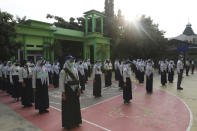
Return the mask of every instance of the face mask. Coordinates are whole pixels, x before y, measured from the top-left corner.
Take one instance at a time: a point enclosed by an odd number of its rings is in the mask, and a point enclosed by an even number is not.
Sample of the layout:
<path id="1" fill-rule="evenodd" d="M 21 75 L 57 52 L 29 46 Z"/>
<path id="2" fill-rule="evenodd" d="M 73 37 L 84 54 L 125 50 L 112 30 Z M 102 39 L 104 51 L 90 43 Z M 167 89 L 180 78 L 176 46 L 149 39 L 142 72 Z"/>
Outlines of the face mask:
<path id="1" fill-rule="evenodd" d="M 74 67 L 74 62 L 70 63 L 69 64 L 70 67 Z"/>

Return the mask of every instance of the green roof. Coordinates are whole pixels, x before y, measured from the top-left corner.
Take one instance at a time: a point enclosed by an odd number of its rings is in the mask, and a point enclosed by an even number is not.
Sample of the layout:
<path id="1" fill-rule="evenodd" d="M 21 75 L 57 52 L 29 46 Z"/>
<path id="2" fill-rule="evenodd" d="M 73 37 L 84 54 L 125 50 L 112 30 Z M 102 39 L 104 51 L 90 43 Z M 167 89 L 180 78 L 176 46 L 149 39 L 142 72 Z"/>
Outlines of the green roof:
<path id="1" fill-rule="evenodd" d="M 61 28 L 57 27 L 51 26 L 51 29 L 57 30 L 53 33 L 57 35 L 62 35 L 75 37 L 79 37 L 83 38 L 84 36 L 84 32 L 74 30 Z"/>
<path id="2" fill-rule="evenodd" d="M 96 14 L 96 15 L 104 17 L 105 15 L 105 14 L 100 12 L 96 10 L 91 10 L 89 11 L 88 11 L 84 13 L 85 15 L 86 16 L 94 14 Z"/>

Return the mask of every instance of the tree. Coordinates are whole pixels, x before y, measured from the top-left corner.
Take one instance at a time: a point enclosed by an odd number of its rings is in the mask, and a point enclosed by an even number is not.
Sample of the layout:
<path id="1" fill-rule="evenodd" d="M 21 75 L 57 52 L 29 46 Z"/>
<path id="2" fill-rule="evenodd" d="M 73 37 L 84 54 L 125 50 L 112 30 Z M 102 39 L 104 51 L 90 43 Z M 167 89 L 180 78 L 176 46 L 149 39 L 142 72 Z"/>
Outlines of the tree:
<path id="1" fill-rule="evenodd" d="M 21 44 L 20 43 L 16 43 L 15 39 L 16 37 L 16 29 L 15 31 L 16 21 L 13 19 L 13 15 L 10 14 L 6 12 L 2 12 L 0 9 L 0 48 L 1 46 L 0 51 L 0 59 L 3 60 L 7 60 L 11 58 L 12 56 L 16 56 L 17 55 L 17 51 L 21 46 Z"/>
<path id="2" fill-rule="evenodd" d="M 68 20 L 70 21 L 67 21 L 63 18 L 58 16 L 50 15 L 52 14 L 47 14 L 46 18 L 50 19 L 54 19 L 55 21 L 53 24 L 57 27 L 59 27 L 67 29 L 71 29 L 75 30 L 84 31 L 85 27 L 85 19 L 81 17 L 77 18 L 77 23 L 75 20 L 76 20 L 74 17 L 72 17 Z"/>
<path id="3" fill-rule="evenodd" d="M 117 52 L 112 55 L 115 57 L 121 56 L 124 58 L 128 58 L 131 56 L 133 56 L 135 58 L 142 58 L 146 59 L 151 58 L 157 59 L 155 58 L 162 57 L 165 53 L 165 51 L 167 43 L 167 39 L 164 38 L 164 31 L 159 30 L 158 25 L 159 24 L 154 24 L 152 19 L 143 15 L 136 21 L 128 22 L 123 29 L 123 33 L 119 44 L 114 47 L 115 48 L 113 52 Z"/>
<path id="4" fill-rule="evenodd" d="M 17 23 L 22 24 L 27 24 L 26 16 L 25 16 L 21 18 L 18 16 L 16 16 L 16 19 Z"/>

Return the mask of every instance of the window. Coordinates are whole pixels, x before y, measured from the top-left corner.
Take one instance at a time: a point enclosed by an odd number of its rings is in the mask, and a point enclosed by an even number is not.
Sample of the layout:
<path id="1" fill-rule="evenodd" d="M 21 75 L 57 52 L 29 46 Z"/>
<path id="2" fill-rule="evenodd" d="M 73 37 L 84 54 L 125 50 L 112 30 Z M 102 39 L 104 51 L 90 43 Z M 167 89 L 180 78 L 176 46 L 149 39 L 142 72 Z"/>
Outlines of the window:
<path id="1" fill-rule="evenodd" d="M 34 47 L 34 45 L 25 45 L 28 47 Z"/>
<path id="2" fill-rule="evenodd" d="M 44 46 L 42 45 L 36 45 L 36 47 L 42 48 Z"/>

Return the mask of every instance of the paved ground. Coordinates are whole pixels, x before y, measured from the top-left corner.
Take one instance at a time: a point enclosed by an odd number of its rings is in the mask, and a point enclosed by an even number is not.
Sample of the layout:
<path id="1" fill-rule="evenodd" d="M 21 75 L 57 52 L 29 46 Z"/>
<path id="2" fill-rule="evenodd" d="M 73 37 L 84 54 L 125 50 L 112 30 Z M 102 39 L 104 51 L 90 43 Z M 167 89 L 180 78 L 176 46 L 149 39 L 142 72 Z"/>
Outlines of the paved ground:
<path id="1" fill-rule="evenodd" d="M 193 123 L 191 131 L 197 131 L 197 105 L 196 101 L 197 97 L 196 93 L 197 91 L 196 83 L 197 74 L 192 75 L 188 77 L 185 76 L 182 85 L 184 89 L 183 91 L 176 91 L 176 76 L 173 84 L 169 84 L 165 87 L 160 87 L 160 78 L 156 72 L 154 79 L 154 94 L 148 99 L 150 103 L 154 103 L 152 107 L 155 107 L 155 105 L 161 106 L 162 112 L 157 112 L 162 116 L 157 119 L 162 119 L 166 121 L 167 125 L 163 126 L 162 123 L 153 122 L 148 125 L 146 124 L 145 120 L 141 119 L 136 122 L 132 121 L 130 122 L 135 124 L 133 127 L 138 124 L 141 127 L 147 127 L 151 126 L 150 130 L 157 130 L 161 127 L 173 127 L 180 126 L 184 131 L 191 121 L 190 120 L 189 112 L 187 108 L 182 101 L 177 98 L 180 98 L 188 105 L 192 112 L 193 116 Z M 106 130 L 104 129 L 115 130 L 119 128 L 113 128 L 116 124 L 120 127 L 125 124 L 125 121 L 120 122 L 113 122 L 107 118 L 106 119 L 109 123 L 105 122 L 103 126 L 102 122 L 98 122 L 100 116 L 106 117 L 102 115 L 106 113 L 115 115 L 117 118 L 117 113 L 124 115 L 125 112 L 129 116 L 135 116 L 130 110 L 140 109 L 142 110 L 145 108 L 141 108 L 132 105 L 140 102 L 146 104 L 147 97 L 144 101 L 142 96 L 146 96 L 145 89 L 138 91 L 143 88 L 143 85 L 136 85 L 142 88 L 137 88 L 134 92 L 134 98 L 131 103 L 132 107 L 126 107 L 125 110 L 129 109 L 129 111 L 121 112 L 117 112 L 116 108 L 119 111 L 122 101 L 122 92 L 120 92 L 116 82 L 113 82 L 112 88 L 103 88 L 102 92 L 103 97 L 95 99 L 92 95 L 92 82 L 90 81 L 87 85 L 86 91 L 81 97 L 81 101 L 82 115 L 84 119 L 83 124 L 80 128 L 74 130 Z M 11 98 L 8 99 L 4 94 L 0 94 L 0 101 L 6 105 L 0 105 L 2 107 L 0 111 L 0 130 L 4 130 L 5 128 L 9 131 L 14 131 L 19 129 L 30 130 L 33 128 L 35 131 L 40 129 L 48 131 L 52 129 L 55 130 L 61 130 L 61 112 L 51 108 L 49 114 L 42 117 L 35 115 L 37 113 L 33 108 L 25 111 L 21 107 L 20 103 L 16 104 L 10 103 Z M 50 89 L 50 105 L 55 108 L 59 109 L 61 108 L 60 101 L 60 92 L 56 89 Z M 94 111 L 91 113 L 99 115 L 92 117 L 92 115 L 88 117 L 87 112 Z M 171 114 L 168 118 L 169 120 L 162 118 L 161 117 L 167 115 Z M 4 121 L 6 119 L 10 117 L 14 118 L 10 118 L 10 122 L 8 123 Z M 105 111 L 101 112 L 93 112 L 103 109 L 104 107 Z M 21 121 L 13 125 L 11 121 Z M 14 115 L 7 115 L 9 110 Z M 162 93 L 163 94 L 169 97 L 160 97 Z M 148 113 L 151 110 L 143 110 L 146 112 Z M 170 126 L 170 122 L 175 124 L 175 126 L 172 125 Z M 50 128 L 46 128 L 45 125 L 49 125 Z M 162 101 L 153 102 L 158 99 Z M 98 107 L 104 103 L 105 106 Z M 180 107 L 176 106 L 177 103 L 179 103 Z M 96 122 L 90 118 L 95 118 Z M 109 103 L 113 102 L 114 106 Z M 27 116 L 27 112 L 29 112 L 28 118 Z M 14 110 L 15 112 L 11 111 L 10 109 Z M 157 127 L 153 125 L 156 123 Z M 135 79 L 132 80 L 136 83 Z M 149 99 L 153 97 L 155 99 Z M 99 102 L 101 104 L 95 104 Z M 97 109 L 91 109 L 97 107 Z M 143 112 L 139 113 L 143 115 Z M 44 124 L 42 121 L 46 121 Z M 27 122 L 26 119 L 29 121 L 31 122 Z M 148 105 L 143 105 L 145 107 Z M 170 117 L 172 115 L 172 120 Z M 173 118 L 178 118 L 174 120 Z M 48 119 L 47 122 L 45 119 Z M 34 116 L 32 119 L 32 115 Z M 168 94 L 171 93 L 172 95 Z M 8 106 L 9 108 L 5 107 Z M 179 118 L 182 117 L 183 119 Z M 152 109 L 153 108 L 147 108 Z"/>

